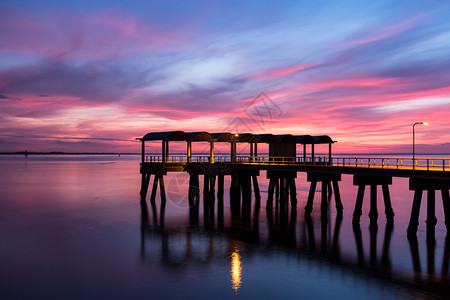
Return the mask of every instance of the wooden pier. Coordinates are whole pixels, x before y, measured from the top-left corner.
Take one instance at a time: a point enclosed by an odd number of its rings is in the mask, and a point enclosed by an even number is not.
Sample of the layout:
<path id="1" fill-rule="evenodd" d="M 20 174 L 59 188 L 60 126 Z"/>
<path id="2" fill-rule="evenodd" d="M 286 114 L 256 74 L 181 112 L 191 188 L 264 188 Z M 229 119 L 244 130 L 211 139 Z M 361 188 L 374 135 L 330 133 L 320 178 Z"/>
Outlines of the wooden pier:
<path id="1" fill-rule="evenodd" d="M 332 157 L 332 144 L 336 143 L 329 136 L 254 134 L 247 133 L 243 134 L 195 132 L 172 131 L 170 132 L 152 132 L 139 139 L 142 145 L 141 174 L 141 201 L 145 202 L 152 175 L 153 183 L 150 200 L 154 204 L 159 183 L 161 197 L 161 201 L 166 201 L 164 182 L 164 176 L 169 172 L 187 172 L 189 176 L 189 207 L 198 207 L 200 196 L 199 175 L 204 177 L 204 194 L 205 207 L 214 207 L 216 181 L 218 201 L 223 201 L 224 185 L 224 176 L 231 176 L 230 197 L 233 205 L 241 205 L 241 196 L 244 201 L 251 201 L 252 189 L 256 201 L 260 201 L 261 197 L 258 182 L 260 171 L 265 170 L 269 181 L 267 205 L 272 205 L 274 196 L 284 205 L 291 203 L 294 207 L 297 203 L 295 180 L 298 172 L 307 172 L 307 181 L 311 183 L 305 213 L 310 214 L 313 208 L 313 201 L 317 183 L 321 183 L 322 188 L 321 207 L 322 211 L 327 210 L 333 190 L 337 212 L 341 214 L 343 208 L 339 191 L 339 183 L 342 174 L 353 174 L 353 182 L 358 189 L 353 216 L 353 223 L 358 224 L 361 216 L 365 187 L 370 185 L 370 216 L 371 226 L 376 226 L 378 216 L 377 203 L 377 185 L 382 187 L 386 219 L 390 224 L 395 220 L 389 190 L 393 177 L 405 177 L 410 179 L 410 190 L 415 191 L 408 230 L 408 237 L 415 237 L 418 227 L 418 220 L 423 191 L 427 191 L 427 236 L 431 242 L 434 238 L 434 229 L 437 221 L 435 214 L 435 191 L 441 192 L 447 231 L 450 227 L 450 159 L 393 158 L 383 157 L 360 158 Z M 169 151 L 169 142 L 186 142 L 186 155 L 171 155 Z M 195 142 L 209 142 L 208 154 L 193 155 L 192 147 Z M 146 155 L 146 142 L 161 142 L 161 151 L 159 155 Z M 227 143 L 231 147 L 228 155 L 215 155 L 215 143 Z M 328 144 L 328 156 L 319 156 L 315 154 L 315 146 L 319 144 Z M 249 155 L 241 155 L 236 151 L 238 143 L 248 143 L 250 147 Z M 269 144 L 269 156 L 258 155 L 258 144 Z M 299 144 L 303 150 L 300 156 L 296 150 Z"/>

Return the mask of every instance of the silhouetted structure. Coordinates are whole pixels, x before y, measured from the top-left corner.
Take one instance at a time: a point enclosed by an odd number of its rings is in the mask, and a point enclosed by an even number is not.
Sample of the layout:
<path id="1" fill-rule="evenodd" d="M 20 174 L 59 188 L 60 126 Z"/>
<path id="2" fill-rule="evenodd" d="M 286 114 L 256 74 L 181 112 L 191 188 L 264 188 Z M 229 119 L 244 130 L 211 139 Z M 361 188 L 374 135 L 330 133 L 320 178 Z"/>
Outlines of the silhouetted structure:
<path id="1" fill-rule="evenodd" d="M 342 212 L 343 207 L 341 202 L 338 183 L 341 179 L 341 174 L 353 174 L 354 184 L 358 186 L 358 190 L 353 217 L 354 223 L 359 223 L 361 214 L 365 187 L 370 185 L 370 213 L 371 225 L 375 227 L 378 216 L 377 205 L 377 186 L 381 186 L 383 191 L 386 219 L 392 224 L 394 213 L 392 209 L 389 187 L 392 183 L 392 177 L 410 177 L 410 189 L 415 190 L 414 200 L 408 234 L 415 234 L 417 230 L 422 191 L 428 190 L 427 217 L 427 229 L 429 238 L 434 237 L 434 228 L 436 224 L 434 190 L 441 190 L 447 229 L 450 227 L 450 160 L 442 160 L 442 165 L 436 164 L 436 159 L 426 159 L 426 165 L 421 166 L 418 159 L 406 164 L 403 159 L 375 158 L 332 158 L 332 144 L 336 143 L 329 136 L 254 134 L 246 133 L 242 134 L 173 131 L 169 132 L 152 132 L 139 139 L 142 144 L 141 176 L 141 200 L 145 201 L 151 176 L 154 176 L 153 186 L 151 194 L 151 203 L 155 201 L 157 187 L 159 182 L 162 202 L 165 202 L 164 176 L 169 172 L 189 172 L 189 201 L 192 208 L 198 206 L 200 191 L 199 176 L 203 175 L 204 183 L 205 207 L 214 208 L 215 202 L 214 194 L 217 180 L 217 195 L 219 202 L 223 201 L 224 183 L 224 176 L 231 176 L 230 195 L 234 205 L 240 206 L 241 199 L 251 199 L 253 182 L 254 199 L 259 203 L 261 197 L 257 179 L 261 170 L 266 170 L 269 182 L 267 206 L 273 205 L 274 195 L 281 204 L 290 203 L 295 206 L 297 202 L 295 180 L 298 172 L 306 172 L 311 185 L 305 212 L 312 213 L 314 195 L 318 181 L 322 184 L 321 210 L 325 213 L 334 190 L 337 211 Z M 186 143 L 186 155 L 169 155 L 169 142 L 182 141 Z M 209 155 L 192 155 L 192 145 L 196 142 L 209 142 Z M 150 141 L 161 141 L 161 155 L 146 155 L 145 143 Z M 214 145 L 221 142 L 230 144 L 230 154 L 225 156 L 215 156 Z M 323 158 L 314 154 L 316 144 L 328 144 L 328 155 Z M 250 147 L 250 155 L 237 155 L 236 143 L 248 143 Z M 258 146 L 261 142 L 269 145 L 269 156 L 258 155 Z M 303 152 L 298 156 L 296 152 L 298 144 L 303 145 Z M 306 150 L 310 144 L 310 153 Z"/>

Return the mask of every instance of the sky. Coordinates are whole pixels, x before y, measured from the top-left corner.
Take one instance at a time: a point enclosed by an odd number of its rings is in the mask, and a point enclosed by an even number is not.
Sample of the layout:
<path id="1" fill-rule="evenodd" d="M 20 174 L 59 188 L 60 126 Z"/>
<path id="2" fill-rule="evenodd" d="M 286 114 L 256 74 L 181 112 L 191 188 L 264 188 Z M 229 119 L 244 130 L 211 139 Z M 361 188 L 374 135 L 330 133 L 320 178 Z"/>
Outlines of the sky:
<path id="1" fill-rule="evenodd" d="M 135 139 L 149 132 L 178 130 L 191 131 L 327 135 L 335 139 L 334 151 L 342 153 L 366 153 L 411 152 L 413 123 L 422 121 L 429 122 L 429 126 L 416 125 L 416 152 L 450 154 L 450 1 L 443 0 L 371 1 L 233 1 L 191 1 L 153 0 L 106 1 L 2 0 L 0 4 L 0 151 L 140 152 L 140 144 Z"/>

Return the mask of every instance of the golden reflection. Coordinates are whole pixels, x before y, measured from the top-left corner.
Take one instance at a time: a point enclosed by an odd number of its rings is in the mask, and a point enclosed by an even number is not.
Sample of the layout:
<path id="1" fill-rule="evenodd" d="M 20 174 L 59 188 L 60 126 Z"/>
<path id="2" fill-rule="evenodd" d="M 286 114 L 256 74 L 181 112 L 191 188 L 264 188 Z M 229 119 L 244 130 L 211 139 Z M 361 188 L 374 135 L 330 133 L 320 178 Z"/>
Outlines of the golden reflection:
<path id="1" fill-rule="evenodd" d="M 236 293 L 238 292 L 240 287 L 242 283 L 242 275 L 241 258 L 238 252 L 238 251 L 237 247 L 235 249 L 231 256 L 231 271 L 230 271 L 232 278 L 231 283 L 232 281 L 232 287 Z"/>

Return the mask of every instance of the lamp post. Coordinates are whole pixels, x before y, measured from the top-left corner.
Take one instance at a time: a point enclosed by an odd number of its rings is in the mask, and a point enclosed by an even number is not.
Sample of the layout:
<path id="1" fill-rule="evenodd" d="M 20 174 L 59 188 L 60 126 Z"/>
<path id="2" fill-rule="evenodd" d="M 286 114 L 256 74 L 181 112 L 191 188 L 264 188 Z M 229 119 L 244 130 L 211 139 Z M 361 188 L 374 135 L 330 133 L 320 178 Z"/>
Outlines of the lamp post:
<path id="1" fill-rule="evenodd" d="M 429 125 L 429 123 L 427 122 L 415 122 L 413 125 L 413 150 L 412 148 L 413 152 L 413 170 L 415 170 L 415 164 L 416 166 L 415 159 L 415 126 L 419 124 L 422 125 Z"/>

